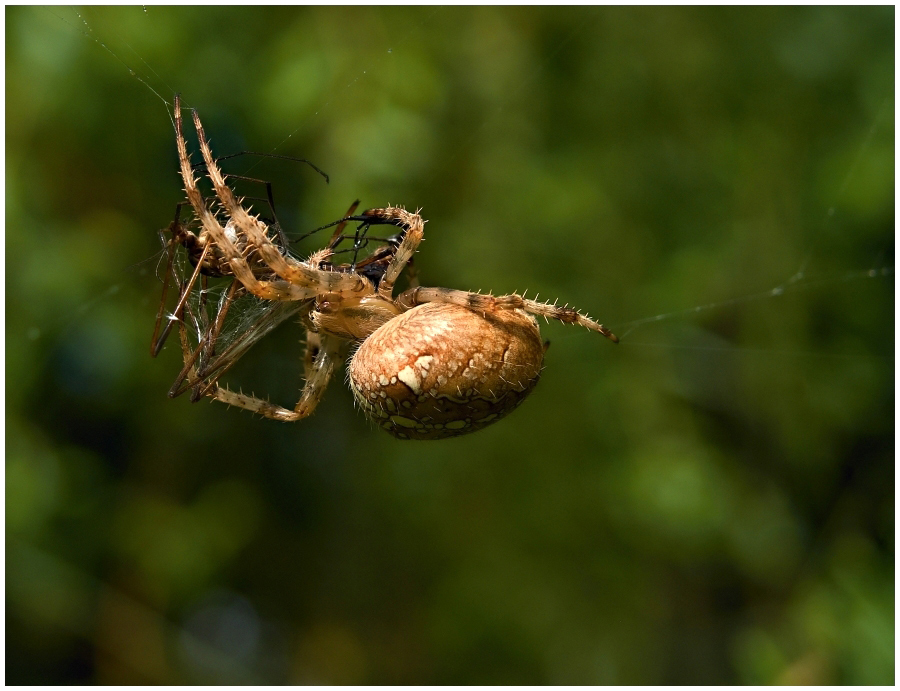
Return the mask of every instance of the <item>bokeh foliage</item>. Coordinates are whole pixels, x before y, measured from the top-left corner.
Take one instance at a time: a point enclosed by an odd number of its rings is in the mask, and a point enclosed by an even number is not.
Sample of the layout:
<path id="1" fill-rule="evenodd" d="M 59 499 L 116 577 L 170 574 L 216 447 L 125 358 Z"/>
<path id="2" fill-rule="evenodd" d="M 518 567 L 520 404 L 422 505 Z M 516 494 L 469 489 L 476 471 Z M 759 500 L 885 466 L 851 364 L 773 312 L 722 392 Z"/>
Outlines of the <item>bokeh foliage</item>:
<path id="1" fill-rule="evenodd" d="M 7 682 L 16 683 L 332 682 L 337 683 L 892 683 L 894 678 L 894 8 L 149 8 L 6 8 L 6 484 Z M 587 309 L 624 338 L 618 348 L 591 333 L 551 323 L 546 373 L 534 396 L 510 418 L 479 434 L 443 442 L 403 444 L 369 427 L 338 380 L 312 419 L 286 426 L 231 409 L 164 396 L 181 363 L 175 338 L 156 361 L 147 352 L 159 294 L 157 237 L 180 199 L 172 124 L 165 105 L 176 90 L 201 113 L 216 152 L 271 151 L 310 158 L 332 175 L 329 185 L 301 165 L 236 160 L 229 170 L 273 180 L 282 223 L 298 233 L 339 217 L 355 197 L 366 207 L 397 203 L 423 208 L 429 222 L 417 261 L 425 284 L 506 292 L 525 289 Z M 300 328 L 288 324 L 258 346 L 228 380 L 291 405 L 300 387 Z"/>

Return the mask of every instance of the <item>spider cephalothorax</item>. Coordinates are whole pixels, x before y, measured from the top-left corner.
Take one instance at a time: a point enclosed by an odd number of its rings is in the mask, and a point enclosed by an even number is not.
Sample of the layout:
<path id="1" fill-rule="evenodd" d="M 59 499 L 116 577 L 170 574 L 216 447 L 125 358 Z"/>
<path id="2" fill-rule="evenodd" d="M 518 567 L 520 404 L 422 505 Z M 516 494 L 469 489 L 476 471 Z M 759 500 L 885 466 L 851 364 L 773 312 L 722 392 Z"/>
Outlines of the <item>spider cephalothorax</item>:
<path id="1" fill-rule="evenodd" d="M 170 227 L 169 269 L 177 246 L 184 246 L 193 267 L 191 278 L 182 282 L 179 301 L 167 324 L 179 322 L 185 364 L 169 395 L 192 389 L 193 401 L 205 396 L 282 421 L 300 420 L 313 412 L 342 357 L 347 343 L 359 345 L 349 358 L 348 381 L 358 404 L 370 419 L 394 436 L 404 439 L 437 439 L 473 432 L 503 417 L 519 405 L 535 386 L 539 378 L 545 349 L 533 314 L 581 325 L 617 342 L 616 337 L 597 322 L 571 308 L 542 303 L 516 295 L 494 296 L 443 288 L 420 287 L 411 279 L 409 289 L 394 297 L 394 286 L 423 239 L 424 221 L 418 214 L 393 205 L 354 215 L 355 205 L 341 222 L 330 244 L 303 262 L 291 255 L 279 229 L 250 214 L 232 192 L 212 155 L 197 113 L 192 113 L 205 166 L 215 192 L 218 210 L 213 212 L 199 192 L 183 134 L 180 101 L 176 95 L 174 110 L 181 177 L 198 226 L 196 233 L 176 219 Z M 306 382 L 293 410 L 219 386 L 218 379 L 261 337 L 295 313 L 307 327 Z M 344 225 L 352 220 L 365 229 L 379 225 L 394 225 L 400 230 L 366 260 L 338 266 L 331 262 Z M 232 281 L 213 320 L 193 319 L 198 325 L 198 346 L 191 348 L 185 325 L 197 279 L 209 276 L 229 277 Z M 271 305 L 219 354 L 216 350 L 223 322 L 234 300 L 247 293 Z M 162 306 L 154 335 L 153 354 L 160 350 L 169 328 L 160 329 Z"/>

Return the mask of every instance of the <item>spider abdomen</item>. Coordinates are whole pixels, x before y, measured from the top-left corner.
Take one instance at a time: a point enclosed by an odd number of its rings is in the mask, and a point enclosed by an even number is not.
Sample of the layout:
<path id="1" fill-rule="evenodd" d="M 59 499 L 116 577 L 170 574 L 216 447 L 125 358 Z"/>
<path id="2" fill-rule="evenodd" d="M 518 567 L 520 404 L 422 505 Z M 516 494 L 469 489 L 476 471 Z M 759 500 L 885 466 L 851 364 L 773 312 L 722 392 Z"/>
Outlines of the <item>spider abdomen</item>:
<path id="1" fill-rule="evenodd" d="M 537 384 L 542 364 L 544 349 L 535 320 L 523 311 L 511 309 L 481 312 L 449 303 L 425 303 L 385 323 L 367 338 L 352 357 L 348 370 L 351 389 L 367 416 L 393 436 L 404 439 L 438 439 L 474 432 L 498 420 L 518 406 Z"/>

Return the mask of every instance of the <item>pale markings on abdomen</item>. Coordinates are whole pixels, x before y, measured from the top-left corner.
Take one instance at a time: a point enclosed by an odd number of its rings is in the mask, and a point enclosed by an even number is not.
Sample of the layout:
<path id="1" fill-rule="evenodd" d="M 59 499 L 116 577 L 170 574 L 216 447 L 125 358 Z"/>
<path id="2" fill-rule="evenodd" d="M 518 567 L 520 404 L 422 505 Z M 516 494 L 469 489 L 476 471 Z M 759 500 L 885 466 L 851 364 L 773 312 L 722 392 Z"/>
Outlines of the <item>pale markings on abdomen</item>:
<path id="1" fill-rule="evenodd" d="M 419 380 L 412 368 L 408 365 L 397 373 L 397 378 L 412 390 L 417 396 L 421 391 L 421 385 Z"/>

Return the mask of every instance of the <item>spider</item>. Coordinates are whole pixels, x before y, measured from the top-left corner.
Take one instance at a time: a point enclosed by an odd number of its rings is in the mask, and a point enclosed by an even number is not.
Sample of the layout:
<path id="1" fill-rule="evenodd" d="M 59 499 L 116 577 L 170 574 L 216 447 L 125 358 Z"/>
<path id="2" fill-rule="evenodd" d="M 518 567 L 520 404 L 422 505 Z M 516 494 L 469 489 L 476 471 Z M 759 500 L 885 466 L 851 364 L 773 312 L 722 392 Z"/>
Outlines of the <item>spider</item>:
<path id="1" fill-rule="evenodd" d="M 185 365 L 169 393 L 171 397 L 192 388 L 192 401 L 205 396 L 280 421 L 297 421 L 312 414 L 341 360 L 347 343 L 355 345 L 347 369 L 347 379 L 356 401 L 370 420 L 399 439 L 440 439 L 474 432 L 504 417 L 518 406 L 537 385 L 547 345 L 542 342 L 535 315 L 585 327 L 618 343 L 616 336 L 599 323 L 571 308 L 530 300 L 516 294 L 493 296 L 440 287 L 422 287 L 412 278 L 408 289 L 395 296 L 394 286 L 423 239 L 425 221 L 419 214 L 395 205 L 355 214 L 356 203 L 337 224 L 331 243 L 302 262 L 290 254 L 277 223 L 269 224 L 247 211 L 226 182 L 212 153 L 196 110 L 192 114 L 205 167 L 219 207 L 213 212 L 199 190 L 183 133 L 180 97 L 175 96 L 174 109 L 177 149 L 187 200 L 179 206 L 167 246 L 170 272 L 174 251 L 182 245 L 194 267 L 190 280 L 183 281 L 177 308 L 161 331 L 168 272 L 153 340 L 152 353 L 157 355 L 172 323 L 179 322 Z M 283 321 L 296 314 L 307 328 L 306 379 L 298 403 L 291 409 L 218 385 L 219 378 L 256 342 Z M 249 293 L 268 307 L 222 353 L 215 353 L 225 316 L 236 299 Z M 394 226 L 400 231 L 363 262 L 340 265 L 332 264 L 336 245 L 346 237 L 354 237 L 357 253 L 370 226 Z M 208 276 L 229 277 L 231 282 L 212 321 L 205 318 L 205 281 Z M 195 232 L 179 220 L 180 206 L 190 204 L 200 231 Z M 184 321 L 193 319 L 201 336 L 195 349 L 189 342 Z M 343 236 L 343 228 L 350 222 L 359 223 L 355 236 Z M 199 298 L 196 292 L 197 276 L 202 276 Z"/>

